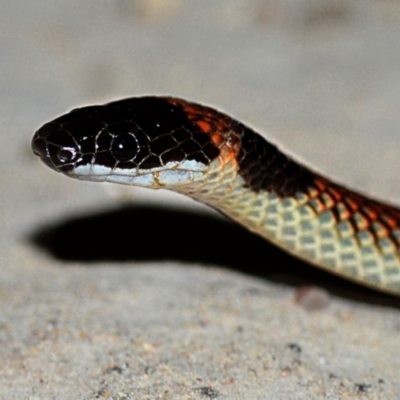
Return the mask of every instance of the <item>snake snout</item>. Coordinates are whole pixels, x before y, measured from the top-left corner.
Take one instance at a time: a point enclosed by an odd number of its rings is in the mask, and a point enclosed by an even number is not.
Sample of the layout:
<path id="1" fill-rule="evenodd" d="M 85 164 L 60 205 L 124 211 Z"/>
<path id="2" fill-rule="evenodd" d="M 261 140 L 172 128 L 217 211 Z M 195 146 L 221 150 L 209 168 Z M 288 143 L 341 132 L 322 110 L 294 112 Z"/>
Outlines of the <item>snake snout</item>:
<path id="1" fill-rule="evenodd" d="M 47 152 L 46 145 L 46 143 L 44 139 L 35 134 L 35 135 L 32 140 L 31 145 L 32 150 L 35 155 L 41 158 L 45 157 Z"/>
<path id="2" fill-rule="evenodd" d="M 46 124 L 37 131 L 32 139 L 31 146 L 33 153 L 37 156 L 49 167 L 58 172 L 69 173 L 73 168 L 75 163 L 80 159 L 82 155 L 78 146 L 70 134 L 65 130 L 64 130 L 57 124 L 51 122 Z"/>

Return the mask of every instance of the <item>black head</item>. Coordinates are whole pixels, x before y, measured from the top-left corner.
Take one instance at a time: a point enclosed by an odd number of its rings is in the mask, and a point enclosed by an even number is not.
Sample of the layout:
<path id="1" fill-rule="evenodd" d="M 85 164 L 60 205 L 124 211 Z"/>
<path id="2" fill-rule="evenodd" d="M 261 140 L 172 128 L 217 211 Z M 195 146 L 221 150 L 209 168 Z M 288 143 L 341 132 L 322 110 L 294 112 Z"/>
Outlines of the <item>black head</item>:
<path id="1" fill-rule="evenodd" d="M 220 153 L 210 139 L 210 135 L 202 130 L 195 119 L 189 117 L 181 101 L 162 97 L 142 97 L 122 100 L 98 106 L 92 106 L 76 109 L 46 124 L 35 133 L 32 142 L 32 149 L 50 168 L 63 173 L 74 175 L 78 167 L 89 166 L 91 172 L 94 166 L 100 166 L 106 169 L 150 169 L 160 167 L 171 161 L 193 160 L 207 164 Z"/>

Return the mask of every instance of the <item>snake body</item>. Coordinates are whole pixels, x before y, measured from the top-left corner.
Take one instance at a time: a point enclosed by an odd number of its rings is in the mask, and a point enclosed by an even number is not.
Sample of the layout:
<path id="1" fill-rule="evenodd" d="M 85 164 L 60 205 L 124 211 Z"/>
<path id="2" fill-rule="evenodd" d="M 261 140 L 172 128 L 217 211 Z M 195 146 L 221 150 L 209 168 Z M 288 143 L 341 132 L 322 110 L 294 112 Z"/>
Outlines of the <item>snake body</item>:
<path id="1" fill-rule="evenodd" d="M 210 205 L 257 234 L 306 261 L 333 273 L 384 292 L 400 295 L 400 210 L 361 195 L 331 181 L 294 161 L 245 125 L 214 109 L 176 98 L 151 96 L 125 99 L 98 106 L 90 106 L 76 109 L 46 124 L 36 132 L 32 141 L 32 149 L 49 167 L 68 176 L 84 180 L 112 182 L 158 189 L 170 189 Z"/>

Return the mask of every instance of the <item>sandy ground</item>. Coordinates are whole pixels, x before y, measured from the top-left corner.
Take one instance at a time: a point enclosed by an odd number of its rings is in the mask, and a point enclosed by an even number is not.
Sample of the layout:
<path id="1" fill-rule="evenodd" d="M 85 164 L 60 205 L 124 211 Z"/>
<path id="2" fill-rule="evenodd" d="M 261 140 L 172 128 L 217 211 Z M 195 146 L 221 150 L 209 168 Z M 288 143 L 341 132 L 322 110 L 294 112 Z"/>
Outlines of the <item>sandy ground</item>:
<path id="1" fill-rule="evenodd" d="M 30 152 L 30 141 L 35 129 L 48 120 L 77 106 L 142 94 L 170 94 L 213 105 L 242 120 L 312 166 L 337 179 L 380 198 L 400 204 L 399 156 L 400 98 L 400 4 L 395 1 L 282 0 L 190 1 L 177 0 L 119 1 L 14 0 L 0 4 L 0 118 L 1 128 L 0 165 L 0 399 L 400 399 L 400 301 L 320 272 L 271 248 L 267 243 L 192 203 L 174 196 L 130 189 L 130 204 L 115 200 L 120 196 L 103 185 L 72 181 L 47 169 Z M 129 225 L 129 238 L 120 232 Z"/>

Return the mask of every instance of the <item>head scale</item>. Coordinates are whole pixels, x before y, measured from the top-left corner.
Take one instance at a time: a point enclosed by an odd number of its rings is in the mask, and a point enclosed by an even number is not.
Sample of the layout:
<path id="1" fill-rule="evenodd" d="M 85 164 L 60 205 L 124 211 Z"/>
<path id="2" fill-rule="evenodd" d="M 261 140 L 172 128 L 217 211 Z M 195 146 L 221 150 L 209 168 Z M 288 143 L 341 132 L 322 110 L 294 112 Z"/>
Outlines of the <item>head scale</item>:
<path id="1" fill-rule="evenodd" d="M 181 170 L 196 172 L 204 170 L 220 153 L 220 142 L 213 140 L 213 135 L 221 129 L 220 120 L 211 109 L 177 99 L 164 97 L 142 97 L 122 100 L 98 106 L 92 106 L 76 109 L 46 124 L 36 132 L 32 141 L 32 150 L 51 168 L 67 175 L 81 179 L 135 184 L 134 178 L 160 170 L 178 171 L 175 175 Z M 229 129 L 228 122 L 225 130 Z"/>

